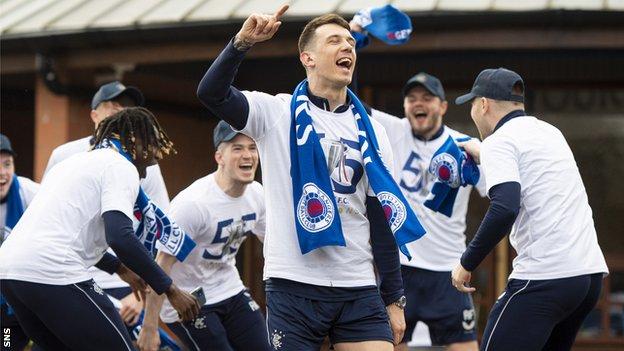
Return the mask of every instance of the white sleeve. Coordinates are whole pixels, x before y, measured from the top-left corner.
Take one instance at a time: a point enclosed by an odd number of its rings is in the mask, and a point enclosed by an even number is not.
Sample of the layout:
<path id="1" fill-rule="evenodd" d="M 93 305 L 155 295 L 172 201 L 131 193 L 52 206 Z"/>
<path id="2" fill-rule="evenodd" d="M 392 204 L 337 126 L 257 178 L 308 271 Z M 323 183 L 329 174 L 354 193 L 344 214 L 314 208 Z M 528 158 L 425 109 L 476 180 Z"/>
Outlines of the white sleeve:
<path id="1" fill-rule="evenodd" d="M 101 214 L 106 212 L 115 210 L 123 213 L 130 219 L 134 219 L 133 210 L 138 194 L 139 188 L 139 177 L 138 172 L 134 166 L 127 161 L 123 160 L 111 164 L 104 170 L 101 176 Z"/>
<path id="2" fill-rule="evenodd" d="M 49 159 L 45 170 L 42 176 L 42 181 L 43 179 L 53 166 L 57 164 L 59 161 L 58 147 L 53 150 Z"/>
<path id="3" fill-rule="evenodd" d="M 31 203 L 36 194 L 39 190 L 40 184 L 35 182 L 28 178 L 18 176 L 19 180 L 22 199 L 26 207 Z"/>
<path id="4" fill-rule="evenodd" d="M 247 99 L 249 107 L 249 112 L 246 126 L 240 132 L 256 140 L 260 139 L 265 136 L 266 132 L 274 127 L 280 119 L 290 114 L 289 104 L 284 100 L 286 98 L 255 91 L 242 91 Z"/>
<path id="5" fill-rule="evenodd" d="M 259 193 L 259 207 L 257 211 L 258 217 L 256 221 L 255 226 L 252 232 L 258 238 L 260 242 L 264 242 L 265 233 L 266 229 L 266 209 L 264 199 L 263 187 L 258 187 L 260 188 Z"/>
<path id="6" fill-rule="evenodd" d="M 209 213 L 206 211 L 199 208 L 193 201 L 185 200 L 175 200 L 171 202 L 168 212 L 169 218 L 175 222 L 189 236 L 193 239 L 196 239 L 204 234 L 205 225 L 209 222 Z M 211 242 L 212 238 L 208 241 Z"/>
<path id="7" fill-rule="evenodd" d="M 480 164 L 478 167 L 480 172 L 480 175 L 479 180 L 476 185 L 474 185 L 475 190 L 478 192 L 481 197 L 485 197 L 487 196 L 486 185 L 485 176 L 483 168 Z"/>
<path id="8" fill-rule="evenodd" d="M 493 186 L 507 182 L 516 182 L 520 183 L 518 152 L 514 142 L 511 138 L 505 135 L 493 135 L 486 139 L 482 144 L 480 157 L 482 168 L 485 178 L 487 193 Z"/>
<path id="9" fill-rule="evenodd" d="M 141 185 L 143 189 L 147 195 L 158 207 L 164 211 L 166 211 L 169 206 L 170 202 L 169 197 L 163 177 L 159 165 L 154 165 L 146 168 L 146 178 L 141 180 Z"/>
<path id="10" fill-rule="evenodd" d="M 405 127 L 402 122 L 402 118 L 397 117 L 381 111 L 380 110 L 372 109 L 371 117 L 382 125 L 386 131 L 387 135 L 394 139 L 398 137 L 398 135 L 404 132 L 403 129 Z"/>

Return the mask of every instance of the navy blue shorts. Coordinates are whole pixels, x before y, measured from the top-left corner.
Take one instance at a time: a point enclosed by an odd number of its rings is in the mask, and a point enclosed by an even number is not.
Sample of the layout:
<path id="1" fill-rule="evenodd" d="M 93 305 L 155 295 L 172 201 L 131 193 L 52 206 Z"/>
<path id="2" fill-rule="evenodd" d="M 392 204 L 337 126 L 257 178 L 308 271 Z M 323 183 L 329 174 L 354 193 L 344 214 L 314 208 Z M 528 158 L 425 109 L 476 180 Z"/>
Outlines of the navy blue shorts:
<path id="1" fill-rule="evenodd" d="M 52 285 L 12 280 L 1 280 L 2 292 L 14 310 L 20 324 L 27 335 L 43 349 L 48 350 L 91 350 L 95 351 L 126 350 L 135 350 L 130 337 L 117 311 L 108 297 L 92 280 L 68 285 Z"/>
<path id="2" fill-rule="evenodd" d="M 500 350 L 513 351 L 562 350 L 570 350 L 574 342 L 577 333 L 584 319 L 597 303 L 602 285 L 602 273 L 558 279 L 548 280 L 525 280 L 511 279 L 508 283 L 504 293 L 497 301 L 491 310 L 482 340 L 481 350 L 493 351 Z"/>
<path id="3" fill-rule="evenodd" d="M 265 319 L 261 312 L 259 307 L 246 290 L 242 290 L 239 294 L 215 304 L 203 306 L 199 314 L 193 321 L 182 323 L 177 322 L 167 324 L 180 340 L 185 343 L 189 350 L 213 351 L 251 350 L 266 351 L 270 350 L 266 329 Z"/>
<path id="4" fill-rule="evenodd" d="M 344 342 L 357 342 L 375 340 L 382 340 L 392 342 L 393 338 L 385 306 L 379 294 L 360 297 L 354 300 L 329 302 L 307 298 L 281 291 L 267 291 L 267 325 L 269 332 L 269 339 L 273 350 L 288 351 L 292 350 L 303 351 L 318 351 L 324 339 L 328 335 L 332 344 Z"/>
<path id="5" fill-rule="evenodd" d="M 427 324 L 433 345 L 448 345 L 453 343 L 477 340 L 475 311 L 472 299 L 469 294 L 459 292 L 451 285 L 450 272 L 438 272 L 402 265 L 402 272 L 404 288 L 407 301 L 405 312 L 406 324 L 406 329 L 403 342 L 409 342 L 418 321 Z"/>

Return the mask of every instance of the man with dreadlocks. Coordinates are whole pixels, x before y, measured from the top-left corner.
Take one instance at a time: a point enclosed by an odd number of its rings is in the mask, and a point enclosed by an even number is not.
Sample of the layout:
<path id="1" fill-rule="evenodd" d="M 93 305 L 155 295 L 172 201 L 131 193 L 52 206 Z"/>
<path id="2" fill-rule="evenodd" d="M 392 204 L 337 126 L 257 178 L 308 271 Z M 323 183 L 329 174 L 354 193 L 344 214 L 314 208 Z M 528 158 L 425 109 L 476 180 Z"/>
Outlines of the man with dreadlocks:
<path id="1" fill-rule="evenodd" d="M 112 303 L 90 277 L 88 268 L 94 265 L 108 272 L 115 272 L 130 285 L 136 294 L 145 296 L 145 282 L 159 295 L 164 293 L 183 320 L 191 320 L 199 311 L 199 304 L 193 296 L 179 289 L 154 261 L 134 233 L 132 223 L 134 203 L 139 193 L 139 176 L 144 177 L 148 166 L 152 165 L 164 155 L 174 152 L 173 145 L 154 117 L 146 108 L 132 107 L 123 110 L 101 122 L 95 132 L 95 148 L 89 152 L 76 154 L 53 168 L 42 183 L 40 191 L 0 249 L 0 276 L 2 293 L 13 307 L 20 323 L 29 337 L 45 350 L 134 350 L 129 335 Z M 110 245 L 117 257 L 105 252 Z"/>
<path id="2" fill-rule="evenodd" d="M 127 86 L 117 80 L 109 83 L 102 85 L 94 95 L 91 102 L 90 118 L 96 128 L 101 121 L 124 108 L 144 105 L 144 96 L 138 88 L 131 86 Z M 94 267 L 89 270 L 95 282 L 110 296 L 120 301 L 121 306 L 119 311 L 124 322 L 132 329 L 136 325 L 144 305 L 135 298 L 127 284 L 115 274 L 109 274 Z M 141 181 L 141 187 L 153 202 L 162 209 L 166 209 L 169 205 L 169 196 L 159 166 L 157 164 L 147 168 L 145 177 Z M 55 165 L 78 153 L 86 152 L 92 147 L 94 140 L 92 135 L 60 145 L 54 149 L 50 157 L 44 174 L 44 178 Z"/>

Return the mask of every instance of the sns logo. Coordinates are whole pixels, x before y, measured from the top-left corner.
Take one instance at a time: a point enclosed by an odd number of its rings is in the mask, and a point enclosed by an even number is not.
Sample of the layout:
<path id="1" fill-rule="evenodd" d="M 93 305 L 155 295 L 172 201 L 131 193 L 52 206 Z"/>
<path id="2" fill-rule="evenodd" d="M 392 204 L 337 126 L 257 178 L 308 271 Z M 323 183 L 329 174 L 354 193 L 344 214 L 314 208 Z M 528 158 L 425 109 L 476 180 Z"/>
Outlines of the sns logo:
<path id="1" fill-rule="evenodd" d="M 308 231 L 313 232 L 319 232 L 329 227 L 332 223 L 335 217 L 335 208 L 329 196 L 322 190 L 312 183 L 306 183 L 303 187 L 303 191 L 297 206 L 297 218 L 300 225 Z"/>

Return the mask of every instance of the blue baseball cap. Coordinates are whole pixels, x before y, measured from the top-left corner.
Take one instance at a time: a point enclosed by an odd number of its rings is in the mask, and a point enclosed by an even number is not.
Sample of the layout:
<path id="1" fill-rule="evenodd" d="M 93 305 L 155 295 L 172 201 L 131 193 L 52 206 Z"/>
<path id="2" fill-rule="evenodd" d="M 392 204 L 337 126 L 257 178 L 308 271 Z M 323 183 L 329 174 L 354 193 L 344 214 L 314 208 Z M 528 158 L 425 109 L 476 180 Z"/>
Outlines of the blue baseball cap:
<path id="1" fill-rule="evenodd" d="M 138 88 L 130 86 L 126 86 L 118 81 L 114 81 L 109 83 L 102 85 L 93 97 L 91 104 L 91 107 L 94 111 L 100 103 L 114 99 L 120 95 L 125 94 L 131 98 L 135 102 L 136 106 L 144 106 L 144 96 Z"/>
<path id="2" fill-rule="evenodd" d="M 215 148 L 219 146 L 223 142 L 227 142 L 232 140 L 239 133 L 233 130 L 231 126 L 225 121 L 221 120 L 217 125 L 214 130 L 213 135 L 213 140 Z"/>
<path id="3" fill-rule="evenodd" d="M 0 134 L 0 152 L 5 152 L 11 154 L 15 158 L 16 154 L 12 148 L 12 146 L 10 140 L 6 135 L 2 134 Z"/>
<path id="4" fill-rule="evenodd" d="M 475 81 L 471 90 L 468 94 L 463 95 L 456 98 L 455 103 L 460 105 L 472 100 L 477 97 L 483 97 L 501 101 L 512 101 L 524 103 L 524 95 L 518 95 L 513 93 L 513 87 L 520 82 L 522 89 L 524 93 L 524 83 L 520 75 L 510 70 L 503 68 L 497 69 L 486 69 L 480 72 Z"/>
<path id="5" fill-rule="evenodd" d="M 389 4 L 384 6 L 365 9 L 358 12 L 355 16 L 361 16 L 362 27 L 373 36 L 389 45 L 398 45 L 403 44 L 408 41 L 412 30 L 411 18 L 392 5 Z"/>
<path id="6" fill-rule="evenodd" d="M 412 88 L 416 86 L 422 86 L 428 91 L 435 96 L 439 97 L 443 102 L 445 99 L 445 93 L 441 82 L 438 78 L 434 76 L 424 72 L 420 72 L 412 77 L 408 80 L 403 88 L 402 92 L 404 97 L 405 97 Z"/>

